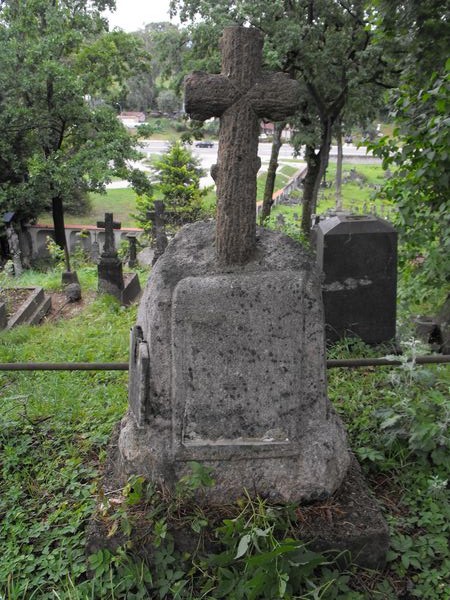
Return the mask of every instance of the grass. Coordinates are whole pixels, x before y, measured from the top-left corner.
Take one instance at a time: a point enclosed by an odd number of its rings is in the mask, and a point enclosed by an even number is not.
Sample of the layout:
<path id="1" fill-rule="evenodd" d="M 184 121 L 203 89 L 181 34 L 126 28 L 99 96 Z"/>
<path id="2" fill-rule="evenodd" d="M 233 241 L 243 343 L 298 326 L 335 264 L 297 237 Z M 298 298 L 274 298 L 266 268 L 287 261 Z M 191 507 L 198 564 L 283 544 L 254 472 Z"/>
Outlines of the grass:
<path id="1" fill-rule="evenodd" d="M 186 559 L 173 553 L 163 520 L 154 522 L 160 545 L 156 551 L 160 568 L 147 570 L 127 558 L 126 548 L 115 557 L 106 553 L 94 556 L 89 564 L 84 555 L 87 522 L 95 507 L 99 474 L 111 430 L 127 408 L 127 375 L 121 372 L 1 372 L 0 377 L 1 402 L 0 423 L 0 596 L 6 600 L 56 599 L 79 600 L 148 598 L 197 598 L 201 595 L 185 591 L 207 581 L 218 590 L 233 585 L 237 599 L 239 585 L 244 585 L 252 568 L 265 558 L 255 549 L 232 561 L 244 536 L 258 535 L 270 525 L 270 508 L 250 504 L 241 530 L 225 520 L 220 535 L 225 536 L 231 547 L 230 568 L 214 567 L 212 559 Z M 450 375 L 448 366 L 405 366 L 400 368 L 334 369 L 328 372 L 330 398 L 347 426 L 351 447 L 358 457 L 389 524 L 392 542 L 386 570 L 373 573 L 351 567 L 341 572 L 333 565 L 311 567 L 312 555 L 304 559 L 299 571 L 308 573 L 309 594 L 294 597 L 353 600 L 412 598 L 447 600 L 446 578 L 450 567 L 448 465 L 450 410 L 449 397 Z M 22 327 L 0 334 L 0 362 L 27 361 L 122 361 L 127 360 L 129 327 L 135 322 L 135 308 L 122 308 L 110 297 L 101 297 L 73 319 L 36 327 Z M 386 350 L 369 348 L 354 340 L 346 340 L 331 350 L 330 357 L 352 357 L 384 354 Z M 60 275 L 28 273 L 18 283 L 54 288 Z M 265 573 L 284 585 L 273 566 L 283 564 L 280 543 L 273 539 L 280 561 L 268 560 Z M 81 268 L 77 271 L 83 285 L 91 289 L 96 286 L 92 268 Z M 405 336 L 405 351 L 423 353 Z M 92 583 L 87 577 L 89 568 L 94 568 L 96 576 Z M 166 586 L 179 589 L 179 595 L 164 590 Z M 260 538 L 259 544 L 264 548 L 268 537 Z M 157 505 L 159 519 L 164 507 Z M 222 597 L 234 597 L 230 591 Z M 215 598 L 214 592 L 203 597 Z M 145 591 L 150 586 L 153 596 Z"/>
<path id="2" fill-rule="evenodd" d="M 94 225 L 99 221 L 103 221 L 105 212 L 113 212 L 115 220 L 121 221 L 121 227 L 138 227 L 137 222 L 133 219 L 132 214 L 135 209 L 136 193 L 130 188 L 124 188 L 122 189 L 108 189 L 105 194 L 90 194 L 92 205 L 92 209 L 89 215 L 82 216 L 72 215 L 65 215 L 65 221 L 66 225 Z M 53 225 L 52 217 L 50 213 L 42 213 L 38 218 L 38 222 L 41 224 Z"/>
<path id="3" fill-rule="evenodd" d="M 94 507 L 96 483 L 102 451 L 114 424 L 126 408 L 126 374 L 119 372 L 37 372 L 33 373 L 4 373 L 0 374 L 1 413 L 0 546 L 0 596 L 8 599 L 55 598 L 48 590 L 61 588 L 70 577 L 77 579 L 86 573 L 87 566 L 84 560 L 85 524 Z M 135 309 L 124 309 L 108 296 L 97 300 L 81 315 L 68 322 L 62 321 L 37 327 L 22 327 L 0 335 L 0 362 L 29 361 L 114 361 L 127 360 L 128 330 L 135 317 Z M 48 279 L 39 275 L 34 278 L 36 284 L 47 283 Z M 91 278 L 79 271 L 82 282 Z"/>
<path id="4" fill-rule="evenodd" d="M 115 220 L 121 221 L 121 226 L 133 228 L 139 225 L 132 215 L 136 209 L 136 194 L 130 187 L 121 189 L 108 189 L 105 194 L 91 194 L 92 209 L 89 215 L 82 216 L 66 215 L 65 219 L 66 225 L 94 225 L 99 221 L 103 221 L 105 212 L 113 212 Z M 379 200 L 375 199 L 376 189 L 384 182 L 384 172 L 380 165 L 370 165 L 362 164 L 355 165 L 343 163 L 344 178 L 353 168 L 366 179 L 364 184 L 349 182 L 342 185 L 343 204 L 344 209 L 351 210 L 357 213 L 365 212 L 375 205 L 382 206 L 387 217 L 392 208 L 385 200 Z M 334 188 L 334 183 L 331 188 L 322 189 L 319 195 L 318 213 L 322 213 L 335 207 Z M 283 164 L 278 170 L 275 183 L 275 190 L 280 189 L 286 185 L 291 177 L 297 172 L 298 167 L 287 164 Z M 210 189 L 203 202 L 205 207 L 209 212 L 213 211 L 216 201 L 216 195 L 214 189 Z M 257 179 L 257 201 L 262 201 L 266 177 L 266 173 L 261 173 Z M 281 212 L 285 214 L 301 214 L 301 206 L 285 207 L 275 206 L 274 213 Z M 52 225 L 52 218 L 50 213 L 42 213 L 38 219 L 39 224 Z M 336 166 L 330 163 L 327 173 L 328 182 L 334 182 Z M 300 203 L 301 192 L 298 194 Z"/>
<path id="5" fill-rule="evenodd" d="M 130 188 L 123 188 L 119 189 L 108 189 L 105 194 L 90 194 L 90 198 L 92 203 L 92 209 L 89 215 L 80 216 L 72 215 L 65 215 L 65 221 L 66 225 L 94 225 L 99 221 L 103 221 L 105 212 L 113 212 L 115 220 L 120 221 L 123 228 L 128 227 L 132 228 L 139 227 L 137 222 L 132 215 L 136 209 L 135 205 L 137 194 Z M 281 168 L 276 180 L 276 189 L 283 187 L 297 170 L 295 167 L 286 165 Z M 206 208 L 210 209 L 215 206 L 216 198 L 215 192 L 212 188 L 204 199 L 204 204 Z M 262 200 L 266 175 L 263 174 L 258 177 L 258 199 Z M 45 225 L 53 225 L 52 217 L 50 213 L 42 213 L 38 219 L 39 223 Z"/>

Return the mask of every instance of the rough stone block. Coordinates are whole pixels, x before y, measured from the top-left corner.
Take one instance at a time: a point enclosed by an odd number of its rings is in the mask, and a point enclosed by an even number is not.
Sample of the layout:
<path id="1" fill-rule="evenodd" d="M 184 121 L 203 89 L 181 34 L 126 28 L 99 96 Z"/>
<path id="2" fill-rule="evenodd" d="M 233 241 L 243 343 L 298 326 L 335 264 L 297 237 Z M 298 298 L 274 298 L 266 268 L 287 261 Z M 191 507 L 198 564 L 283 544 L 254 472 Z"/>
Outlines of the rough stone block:
<path id="1" fill-rule="evenodd" d="M 330 495 L 342 482 L 350 461 L 344 431 L 326 396 L 324 333 L 319 277 L 312 260 L 302 247 L 287 237 L 261 229 L 254 258 L 245 265 L 227 267 L 226 273 L 214 257 L 214 224 L 198 223 L 186 227 L 176 236 L 154 268 L 141 302 L 138 317 L 139 334 L 134 335 L 131 350 L 129 412 L 123 423 L 119 443 L 122 467 L 125 473 L 141 473 L 152 479 L 171 485 L 187 471 L 187 461 L 197 460 L 214 468 L 217 484 L 211 491 L 209 500 L 218 501 L 239 497 L 244 488 L 277 501 L 309 500 Z M 143 349 L 148 353 L 150 365 L 144 360 Z"/>

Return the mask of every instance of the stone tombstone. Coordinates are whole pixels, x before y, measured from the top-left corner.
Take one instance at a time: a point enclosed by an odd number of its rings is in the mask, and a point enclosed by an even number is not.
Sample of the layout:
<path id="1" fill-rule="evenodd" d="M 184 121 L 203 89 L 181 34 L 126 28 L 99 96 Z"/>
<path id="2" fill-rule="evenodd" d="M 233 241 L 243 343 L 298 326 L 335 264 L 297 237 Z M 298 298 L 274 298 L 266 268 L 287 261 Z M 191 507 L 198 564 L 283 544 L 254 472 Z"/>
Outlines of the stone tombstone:
<path id="1" fill-rule="evenodd" d="M 126 237 L 129 243 L 129 250 L 128 265 L 131 269 L 136 267 L 138 263 L 137 258 L 137 239 L 136 235 L 132 234 L 128 234 Z"/>
<path id="2" fill-rule="evenodd" d="M 327 342 L 333 343 L 347 336 L 359 337 L 368 344 L 377 344 L 394 340 L 396 335 L 397 237 L 397 233 L 391 224 L 384 220 L 371 215 L 353 215 L 340 213 L 332 217 L 322 220 L 315 228 L 314 236 L 317 255 L 317 264 L 324 274 L 323 293 Z"/>
<path id="3" fill-rule="evenodd" d="M 97 266 L 98 272 L 98 293 L 104 293 L 111 294 L 121 301 L 124 284 L 122 263 L 118 256 L 115 246 L 114 237 L 114 229 L 120 229 L 121 224 L 114 221 L 112 213 L 105 213 L 105 220 L 97 223 L 97 227 L 105 229 L 105 237 L 103 249 Z"/>
<path id="4" fill-rule="evenodd" d="M 152 261 L 152 266 L 164 252 L 168 244 L 168 240 L 165 229 L 165 218 L 166 216 L 164 202 L 160 200 L 156 200 L 154 203 L 154 211 L 147 211 L 147 218 L 152 222 L 152 234 L 154 250 Z"/>
<path id="5" fill-rule="evenodd" d="M 122 422 L 118 445 L 121 477 L 139 473 L 170 486 L 189 471 L 188 461 L 199 461 L 214 468 L 215 486 L 207 491 L 205 499 L 225 503 L 242 495 L 244 487 L 254 494 L 285 502 L 326 497 L 335 491 L 345 477 L 350 461 L 344 429 L 327 398 L 323 316 L 319 274 L 314 261 L 302 246 L 279 233 L 255 227 L 258 122 L 261 115 L 281 118 L 294 110 L 297 85 L 282 75 L 267 75 L 260 70 L 262 42 L 261 33 L 251 28 L 232 27 L 225 29 L 222 41 L 223 64 L 222 75 L 193 74 L 186 83 L 187 108 L 196 118 L 221 115 L 218 164 L 215 170 L 218 198 L 217 222 L 200 222 L 182 227 L 155 264 L 139 307 L 137 323 L 131 334 L 129 397 L 129 410 Z"/>

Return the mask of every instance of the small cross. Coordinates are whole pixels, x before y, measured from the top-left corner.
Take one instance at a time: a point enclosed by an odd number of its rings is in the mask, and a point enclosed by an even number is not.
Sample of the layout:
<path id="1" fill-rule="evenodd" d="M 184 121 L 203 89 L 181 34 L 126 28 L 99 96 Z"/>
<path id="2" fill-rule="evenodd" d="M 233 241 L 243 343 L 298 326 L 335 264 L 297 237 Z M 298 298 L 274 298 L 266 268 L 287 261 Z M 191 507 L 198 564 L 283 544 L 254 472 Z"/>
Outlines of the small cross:
<path id="1" fill-rule="evenodd" d="M 218 164 L 213 167 L 212 173 L 217 185 L 216 251 L 219 262 L 226 264 L 243 264 L 249 259 L 256 245 L 256 176 L 260 166 L 260 160 L 257 155 L 260 118 L 267 118 L 273 121 L 280 121 L 293 114 L 297 108 L 300 89 L 299 83 L 282 73 L 266 73 L 261 70 L 263 38 L 258 29 L 234 26 L 225 28 L 221 41 L 222 65 L 221 75 L 211 75 L 201 72 L 194 72 L 185 79 L 185 110 L 194 119 L 202 121 L 214 116 L 220 117 Z"/>
<path id="2" fill-rule="evenodd" d="M 121 223 L 113 221 L 113 213 L 105 213 L 104 221 L 97 221 L 97 228 L 105 228 L 105 240 L 102 255 L 107 256 L 116 256 L 115 244 L 114 239 L 114 229 L 121 229 Z"/>

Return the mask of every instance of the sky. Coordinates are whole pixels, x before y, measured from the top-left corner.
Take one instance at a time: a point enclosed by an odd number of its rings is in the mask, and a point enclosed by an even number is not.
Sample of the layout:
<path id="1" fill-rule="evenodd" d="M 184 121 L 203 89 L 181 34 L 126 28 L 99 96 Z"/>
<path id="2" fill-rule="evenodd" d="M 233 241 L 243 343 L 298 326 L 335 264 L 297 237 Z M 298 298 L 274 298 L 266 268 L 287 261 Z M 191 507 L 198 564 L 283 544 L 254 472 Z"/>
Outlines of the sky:
<path id="1" fill-rule="evenodd" d="M 170 21 L 168 13 L 170 0 L 116 0 L 116 10 L 113 14 L 109 14 L 110 30 L 114 27 L 119 27 L 127 32 L 136 31 L 143 28 L 144 25 L 151 22 Z"/>

